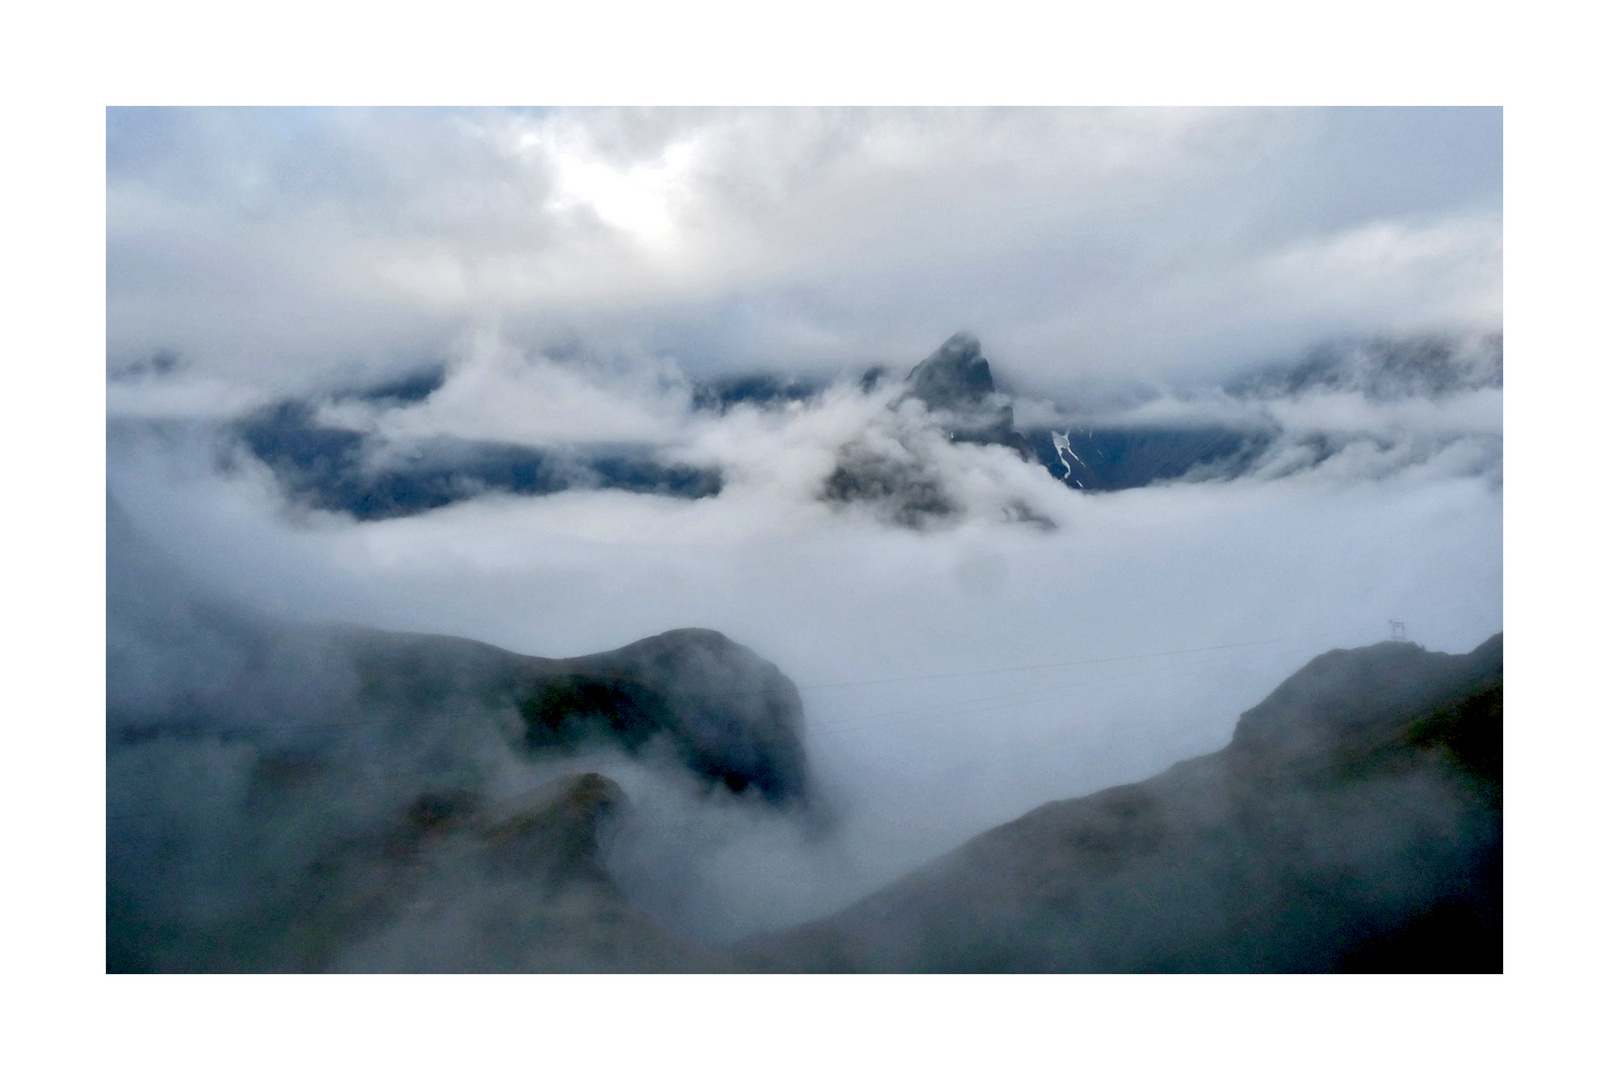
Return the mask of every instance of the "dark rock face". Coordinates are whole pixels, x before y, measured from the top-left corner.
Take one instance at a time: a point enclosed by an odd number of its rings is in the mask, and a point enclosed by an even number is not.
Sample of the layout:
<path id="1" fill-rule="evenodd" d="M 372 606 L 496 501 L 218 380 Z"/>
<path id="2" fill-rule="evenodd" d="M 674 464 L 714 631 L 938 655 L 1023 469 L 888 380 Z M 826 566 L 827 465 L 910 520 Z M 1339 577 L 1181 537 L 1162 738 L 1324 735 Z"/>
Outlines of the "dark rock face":
<path id="1" fill-rule="evenodd" d="M 108 749 L 170 738 L 232 739 L 294 752 L 372 733 L 394 750 L 434 738 L 494 737 L 522 754 L 540 759 L 604 745 L 647 754 L 668 748 L 669 758 L 712 782 L 737 790 L 753 789 L 775 806 L 806 802 L 810 786 L 800 735 L 802 706 L 795 686 L 774 666 L 714 630 L 677 629 L 608 653 L 561 660 L 527 657 L 467 639 L 342 627 L 286 626 L 206 597 L 139 537 L 121 510 L 108 502 Z"/>
<path id="2" fill-rule="evenodd" d="M 1463 658 L 1427 653 L 1422 648 L 1405 642 L 1384 642 L 1365 649 L 1332 651 L 1313 660 L 1256 707 L 1243 713 L 1228 751 L 1243 775 L 1293 776 L 1317 783 L 1416 762 L 1415 754 L 1433 748 L 1445 753 L 1450 764 L 1496 793 L 1500 784 L 1502 641 L 1500 634 Z"/>
<path id="3" fill-rule="evenodd" d="M 481 712 L 510 719 L 517 732 L 510 741 L 523 753 L 538 759 L 612 746 L 633 753 L 667 749 L 675 760 L 709 782 L 740 792 L 752 789 L 777 807 L 806 803 L 810 784 L 801 740 L 802 705 L 795 687 L 777 668 L 716 631 L 690 629 L 670 631 L 611 652 L 562 660 L 526 657 L 465 639 L 350 629 L 336 632 L 336 639 L 353 660 L 363 713 L 399 717 Z"/>
<path id="4" fill-rule="evenodd" d="M 800 733 L 803 718 L 801 701 L 794 685 L 774 666 L 713 630 L 676 630 L 640 641 L 619 650 L 565 662 L 565 673 L 555 677 L 544 672 L 523 673 L 516 681 L 528 746 L 540 746 L 556 736 L 561 744 L 579 731 L 602 734 L 599 722 L 608 725 L 609 738 L 630 749 L 660 732 L 668 737 L 681 760 L 698 775 L 738 792 L 753 788 L 772 804 L 786 805 L 806 802 L 810 785 Z M 562 716 L 557 733 L 553 721 Z"/>
<path id="5" fill-rule="evenodd" d="M 912 529 L 926 528 L 956 517 L 961 509 L 931 461 L 931 451 L 916 432 L 892 424 L 893 446 L 873 447 L 868 440 L 856 440 L 839 449 L 838 462 L 823 484 L 821 498 L 831 505 L 867 504 L 875 507 L 889 523 Z M 892 404 L 897 409 L 903 401 L 918 401 L 950 442 L 1008 446 L 1029 461 L 1033 450 L 1027 440 L 1013 429 L 1013 409 L 996 396 L 993 378 L 977 337 L 960 331 L 908 373 L 904 390 Z M 877 385 L 882 372 L 872 371 L 861 382 L 865 390 Z M 1048 519 L 1031 512 L 1011 517 L 1048 525 Z"/>
<path id="6" fill-rule="evenodd" d="M 867 503 L 880 506 L 890 522 L 906 528 L 920 529 L 955 516 L 960 510 L 946 491 L 942 480 L 914 454 L 899 457 L 874 452 L 863 446 L 853 444 L 840 449 L 838 463 L 828 477 L 823 488 L 823 500 L 832 505 Z"/>
<path id="7" fill-rule="evenodd" d="M 673 631 L 609 653 L 563 661 L 521 657 L 462 639 L 345 630 L 329 632 L 311 652 L 345 657 L 350 666 L 338 679 L 309 671 L 301 695 L 323 699 L 321 710 L 290 718 L 267 702 L 229 704 L 259 691 L 241 682 L 167 724 L 124 714 L 108 717 L 108 971 L 415 970 L 713 970 L 723 962 L 675 939 L 622 901 L 598 858 L 600 829 L 625 808 L 617 787 L 597 774 L 570 783 L 528 812 L 500 808 L 492 778 L 515 760 L 557 764 L 570 754 L 612 747 L 702 778 L 710 788 L 757 794 L 759 804 L 781 809 L 806 807 L 811 783 L 799 732 L 801 709 L 796 689 L 771 665 L 712 631 Z"/>
<path id="8" fill-rule="evenodd" d="M 1071 427 L 1064 432 L 1045 429 L 1017 431 L 1012 407 L 999 397 L 989 364 L 976 337 L 960 331 L 909 373 L 901 400 L 920 400 L 952 442 L 1009 447 L 1026 461 L 1035 461 L 1069 487 L 1090 491 L 1114 491 L 1177 479 L 1229 478 L 1245 472 L 1269 447 L 1273 438 L 1269 431 L 1242 431 L 1218 425 L 1186 427 Z M 890 516 L 896 524 L 919 528 L 956 512 L 940 481 L 914 457 L 909 461 L 868 454 L 851 445 L 827 482 L 825 496 L 829 502 L 877 502 L 891 508 Z"/>
<path id="9" fill-rule="evenodd" d="M 995 397 L 996 387 L 987 361 L 982 354 L 980 342 L 971 334 L 959 331 L 907 375 L 907 396 L 920 401 L 932 412 L 939 414 L 947 434 L 952 441 L 1009 446 L 1028 460 L 1029 450 L 1027 442 L 1014 428 L 1013 408 Z"/>
<path id="10" fill-rule="evenodd" d="M 948 339 L 932 354 L 914 368 L 907 377 L 910 395 L 934 410 L 963 411 L 981 406 L 989 394 L 995 393 L 995 384 L 987 361 L 982 355 L 980 341 L 967 332 L 958 332 Z"/>
<path id="11" fill-rule="evenodd" d="M 558 778 L 515 804 L 438 823 L 392 866 L 392 888 L 380 897 L 384 918 L 370 919 L 377 928 L 359 937 L 328 965 L 335 971 L 455 972 L 716 971 L 725 968 L 721 959 L 680 941 L 623 902 L 601 859 L 601 836 L 628 807 L 620 788 L 598 773 Z"/>
<path id="12" fill-rule="evenodd" d="M 526 657 L 471 640 L 350 628 L 287 626 L 217 603 L 141 542 L 120 510 L 108 503 L 107 802 L 108 969 L 116 971 L 413 970 L 674 970 L 719 968 L 720 962 L 676 941 L 620 902 L 597 857 L 600 832 L 622 805 L 618 788 L 598 775 L 540 794 L 509 794 L 561 769 L 575 753 L 614 749 L 715 790 L 750 793 L 755 813 L 806 808 L 813 788 L 800 736 L 802 709 L 796 689 L 774 666 L 714 631 L 678 629 L 611 652 L 563 660 Z"/>
<path id="13" fill-rule="evenodd" d="M 597 773 L 560 778 L 510 804 L 485 805 L 461 792 L 427 792 L 365 829 L 348 829 L 319 848 L 315 858 L 255 904 L 207 918 L 184 912 L 154 912 L 112 880 L 108 900 L 108 971 L 390 971 L 487 972 L 542 971 L 716 971 L 726 962 L 675 938 L 623 902 L 601 861 L 601 836 L 627 807 L 618 786 Z"/>
<path id="14" fill-rule="evenodd" d="M 979 837 L 920 871 L 829 918 L 740 946 L 738 960 L 756 969 L 794 971 L 1501 971 L 1501 636 L 1465 656 L 1446 656 L 1397 642 L 1319 657 L 1244 716 L 1230 746 L 1146 781 L 1043 807 Z"/>

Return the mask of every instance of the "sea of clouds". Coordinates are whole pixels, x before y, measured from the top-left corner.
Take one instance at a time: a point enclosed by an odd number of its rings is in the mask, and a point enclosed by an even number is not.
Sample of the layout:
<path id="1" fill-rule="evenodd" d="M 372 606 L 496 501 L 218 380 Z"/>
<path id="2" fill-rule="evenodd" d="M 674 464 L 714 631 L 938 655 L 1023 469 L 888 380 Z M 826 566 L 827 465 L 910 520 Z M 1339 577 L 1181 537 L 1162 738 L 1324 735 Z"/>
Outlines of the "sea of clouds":
<path id="1" fill-rule="evenodd" d="M 663 363 L 637 371 L 523 352 L 487 332 L 469 335 L 437 390 L 415 403 L 324 400 L 320 421 L 366 432 L 391 451 L 446 434 L 544 446 L 638 440 L 671 460 L 720 470 L 720 493 L 695 499 L 582 488 L 534 498 L 494 493 L 417 514 L 370 522 L 306 506 L 231 440 L 233 411 L 162 413 L 161 402 L 184 399 L 183 374 L 120 383 L 109 426 L 108 486 L 139 529 L 213 591 L 279 618 L 464 635 L 527 654 L 564 657 L 605 650 L 679 626 L 713 627 L 775 662 L 802 687 L 807 744 L 834 822 L 827 834 L 735 800 L 707 799 L 629 761 L 606 763 L 638 807 L 617 853 L 617 871 L 634 900 L 678 929 L 717 942 L 826 912 L 976 833 L 1045 802 L 1140 778 L 1226 743 L 1237 716 L 1318 651 L 1378 641 L 1396 618 L 1427 648 L 1463 652 L 1502 628 L 1501 389 L 1382 401 L 1343 387 L 1254 402 L 1197 392 L 1154 398 L 1133 410 L 1147 417 L 1274 416 L 1284 432 L 1259 467 L 1233 479 L 1194 479 L 1096 495 L 1075 490 L 1006 447 L 953 442 L 893 378 L 870 388 L 848 377 L 803 400 L 695 409 L 688 377 Z M 851 443 L 910 457 L 949 493 L 957 512 L 913 529 L 868 504 L 827 502 L 823 485 Z M 1340 447 L 1313 461 L 1312 433 Z"/>

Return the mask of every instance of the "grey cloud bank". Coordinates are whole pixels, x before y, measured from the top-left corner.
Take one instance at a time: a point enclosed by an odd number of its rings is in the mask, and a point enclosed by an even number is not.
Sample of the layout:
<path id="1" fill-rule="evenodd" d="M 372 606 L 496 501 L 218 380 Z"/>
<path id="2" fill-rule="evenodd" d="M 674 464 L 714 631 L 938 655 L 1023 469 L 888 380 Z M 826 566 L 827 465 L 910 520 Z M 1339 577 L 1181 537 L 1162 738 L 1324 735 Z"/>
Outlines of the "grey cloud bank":
<path id="1" fill-rule="evenodd" d="M 455 111 L 111 110 L 108 120 L 108 289 L 110 350 L 115 364 L 172 349 L 204 371 L 254 383 L 318 380 L 332 364 L 381 368 L 439 353 L 463 320 L 500 319 L 512 340 L 540 351 L 578 347 L 606 356 L 671 356 L 691 370 L 858 365 L 923 354 L 956 326 L 968 326 L 1027 379 L 1056 385 L 1079 373 L 1125 374 L 1242 363 L 1298 351 L 1327 336 L 1500 325 L 1501 117 L 1499 110 L 1024 110 Z"/>

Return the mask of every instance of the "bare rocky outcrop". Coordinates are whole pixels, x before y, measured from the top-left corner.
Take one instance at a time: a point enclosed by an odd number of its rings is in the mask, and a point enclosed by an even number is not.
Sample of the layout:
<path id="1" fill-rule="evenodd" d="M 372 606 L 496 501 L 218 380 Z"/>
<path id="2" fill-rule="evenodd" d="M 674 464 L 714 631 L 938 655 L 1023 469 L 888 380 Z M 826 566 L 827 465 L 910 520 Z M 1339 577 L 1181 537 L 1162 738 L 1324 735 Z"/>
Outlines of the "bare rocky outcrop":
<path id="1" fill-rule="evenodd" d="M 1033 455 L 1030 443 L 1014 429 L 1013 408 L 998 392 L 976 336 L 959 331 L 909 372 L 882 423 L 862 437 L 840 448 L 837 463 L 822 487 L 822 498 L 831 505 L 866 504 L 887 520 L 904 528 L 921 529 L 955 519 L 964 511 L 963 501 L 948 488 L 934 457 L 948 442 L 1006 446 L 1026 461 Z M 1030 520 L 1043 527 L 1050 523 L 1040 515 L 1014 506 L 1007 507 L 1007 520 Z"/>

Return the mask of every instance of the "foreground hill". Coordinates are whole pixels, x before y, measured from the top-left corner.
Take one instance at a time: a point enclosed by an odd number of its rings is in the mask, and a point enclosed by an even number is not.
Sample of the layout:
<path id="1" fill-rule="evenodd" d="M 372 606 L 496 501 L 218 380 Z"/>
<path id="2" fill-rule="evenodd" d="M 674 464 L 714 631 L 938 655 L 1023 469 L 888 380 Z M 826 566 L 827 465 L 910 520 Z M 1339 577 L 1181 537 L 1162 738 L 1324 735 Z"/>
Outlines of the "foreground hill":
<path id="1" fill-rule="evenodd" d="M 596 772 L 560 777 L 511 799 L 488 800 L 468 790 L 425 791 L 373 821 L 331 804 L 298 807 L 286 794 L 253 793 L 250 808 L 260 819 L 250 823 L 231 816 L 164 831 L 168 842 L 186 836 L 203 842 L 177 859 L 155 860 L 141 879 L 108 873 L 107 968 L 108 972 L 579 972 L 718 971 L 730 968 L 725 959 L 675 937 L 623 900 L 600 860 L 601 841 L 628 804 L 617 786 Z"/>
<path id="2" fill-rule="evenodd" d="M 526 656 L 468 639 L 347 627 L 284 624 L 211 597 L 141 540 L 116 504 L 108 504 L 107 696 L 109 750 L 176 739 L 247 740 L 294 754 L 365 729 L 380 733 L 387 759 L 407 747 L 451 741 L 467 754 L 469 741 L 503 742 L 529 760 L 549 759 L 606 745 L 670 762 L 738 792 L 753 788 L 775 805 L 803 804 L 810 791 L 801 733 L 802 707 L 796 688 L 776 667 L 714 630 L 677 629 L 604 653 L 561 660 Z"/>
<path id="3" fill-rule="evenodd" d="M 1501 635 L 1462 657 L 1395 642 L 1319 656 L 1244 715 L 1229 746 L 1144 781 L 1045 806 L 994 830 L 835 915 L 717 953 L 672 936 L 622 896 L 606 860 L 617 823 L 654 825 L 604 772 L 644 768 L 755 815 L 813 810 L 797 689 L 772 665 L 711 630 L 672 631 L 611 652 L 559 661 L 525 657 L 466 639 L 279 624 L 214 601 L 139 543 L 114 507 L 108 507 L 107 962 L 110 971 L 1263 971 L 1501 970 Z M 675 821 L 651 830 L 663 844 L 684 844 Z"/>
<path id="4" fill-rule="evenodd" d="M 749 795 L 756 811 L 804 809 L 805 777 L 797 692 L 772 665 L 711 630 L 672 631 L 608 653 L 562 661 L 523 657 L 467 640 L 349 629 L 280 628 L 259 644 L 222 693 L 164 713 L 118 711 L 108 716 L 108 970 L 118 971 L 405 970 L 710 970 L 723 962 L 671 937 L 622 901 L 598 855 L 607 827 L 627 806 L 619 787 L 600 774 L 564 772 L 570 754 L 629 753 L 648 766 Z M 342 676 L 297 667 L 297 658 L 311 653 Z M 310 703 L 297 717 L 272 692 Z"/>
<path id="5" fill-rule="evenodd" d="M 739 945 L 736 960 L 750 969 L 778 971 L 1501 971 L 1501 751 L 1502 635 L 1463 657 L 1432 653 L 1403 642 L 1318 656 L 1242 717 L 1230 746 L 1145 781 L 1047 805 L 987 833 L 834 916 Z"/>
<path id="6" fill-rule="evenodd" d="M 673 630 L 609 652 L 567 659 L 532 658 L 461 638 L 279 623 L 212 598 L 140 539 L 117 506 L 109 504 L 107 643 L 107 965 L 112 971 L 417 970 L 674 970 L 719 967 L 723 962 L 671 937 L 622 901 L 598 858 L 609 826 L 626 806 L 620 788 L 577 759 L 627 761 L 697 790 L 734 793 L 753 813 L 803 812 L 812 806 L 798 690 L 776 667 L 713 630 Z"/>

